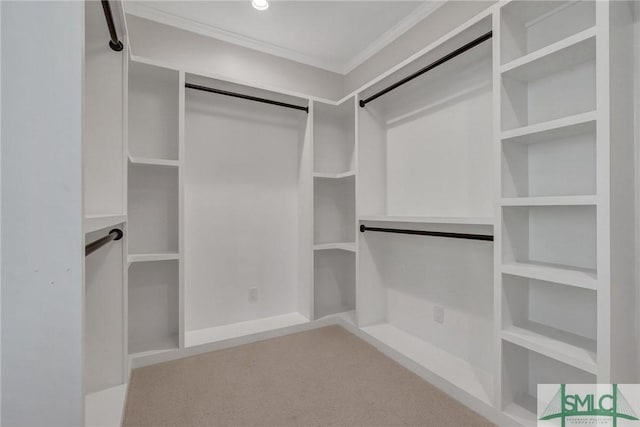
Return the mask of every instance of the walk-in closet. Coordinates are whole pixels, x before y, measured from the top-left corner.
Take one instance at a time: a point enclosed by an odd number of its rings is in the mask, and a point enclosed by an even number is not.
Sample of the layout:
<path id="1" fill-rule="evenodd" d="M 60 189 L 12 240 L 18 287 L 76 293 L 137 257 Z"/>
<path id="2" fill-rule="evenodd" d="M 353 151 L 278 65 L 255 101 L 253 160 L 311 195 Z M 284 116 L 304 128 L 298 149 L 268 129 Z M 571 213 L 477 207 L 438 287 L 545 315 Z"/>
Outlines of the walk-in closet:
<path id="1" fill-rule="evenodd" d="M 541 417 L 562 406 L 566 384 L 637 384 L 640 380 L 638 260 L 638 136 L 640 132 L 640 5 L 633 1 L 564 0 L 560 1 L 269 2 L 265 0 L 226 2 L 102 1 L 72 2 L 41 27 L 53 44 L 58 38 L 83 54 L 54 58 L 43 48 L 36 24 L 45 19 L 38 10 L 4 2 L 0 5 L 2 60 L 2 423 L 8 425 L 208 425 L 219 419 L 231 424 L 308 425 L 366 425 L 376 421 L 410 425 L 424 418 L 422 411 L 439 411 L 434 423 L 465 425 L 535 426 Z M 47 161 L 21 169 L 42 136 L 20 121 L 19 111 L 25 111 L 47 131 L 59 148 Z M 37 67 L 54 70 L 51 84 L 38 83 L 44 110 L 33 112 L 30 82 Z M 640 411 L 628 398 L 612 417 L 630 420 Z M 558 384 L 560 396 L 540 396 L 539 384 Z M 36 209 L 49 217 L 37 227 L 28 226 Z M 4 89 L 8 81 L 26 91 L 18 109 L 16 91 Z M 29 22 L 33 38 L 11 22 Z M 23 38 L 24 56 L 8 45 Z M 79 86 L 64 100 L 56 90 Z M 80 82 L 64 83 L 65 74 L 81 76 Z M 37 192 L 30 177 L 37 177 L 46 196 Z M 51 335 L 43 335 L 39 323 L 51 325 Z M 563 424 L 572 416 L 558 409 Z M 35 360 L 46 354 L 53 366 Z"/>

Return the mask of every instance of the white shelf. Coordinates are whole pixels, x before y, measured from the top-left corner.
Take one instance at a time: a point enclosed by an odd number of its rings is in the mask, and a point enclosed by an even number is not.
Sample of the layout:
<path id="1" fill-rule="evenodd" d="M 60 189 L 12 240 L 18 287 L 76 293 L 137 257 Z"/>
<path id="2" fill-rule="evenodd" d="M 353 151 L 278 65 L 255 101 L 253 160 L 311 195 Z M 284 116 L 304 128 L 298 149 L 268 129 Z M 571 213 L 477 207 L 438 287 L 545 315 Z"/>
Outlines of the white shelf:
<path id="1" fill-rule="evenodd" d="M 132 359 L 140 357 L 144 357 L 165 352 L 176 350 L 179 348 L 179 342 L 177 334 L 168 335 L 159 337 L 151 338 L 144 336 L 140 341 L 132 342 L 130 339 L 129 346 L 130 353 L 129 355 Z"/>
<path id="2" fill-rule="evenodd" d="M 84 234 L 89 233 L 106 228 L 115 226 L 123 223 L 127 221 L 127 215 L 86 215 L 84 219 Z"/>
<path id="3" fill-rule="evenodd" d="M 522 327 L 511 325 L 505 328 L 502 333 L 503 339 L 512 343 L 588 372 L 597 374 L 596 341 L 570 333 L 533 322 L 529 322 Z"/>
<path id="4" fill-rule="evenodd" d="M 348 177 L 355 176 L 355 171 L 345 171 L 347 172 L 337 173 L 330 173 L 318 172 L 314 172 L 313 175 L 316 178 L 337 179 L 345 178 Z"/>
<path id="5" fill-rule="evenodd" d="M 333 242 L 335 243 L 330 243 L 314 244 L 314 250 L 318 251 L 323 250 L 328 250 L 335 249 L 348 251 L 355 252 L 356 250 L 356 242 Z"/>
<path id="6" fill-rule="evenodd" d="M 85 395 L 85 425 L 93 427 L 112 427 L 121 425 L 124 408 L 127 392 L 127 385 L 123 384 L 105 390 Z"/>
<path id="7" fill-rule="evenodd" d="M 502 206 L 578 206 L 597 205 L 597 197 L 595 196 L 585 195 L 587 196 L 557 196 L 535 197 L 525 197 L 503 198 L 502 201 Z"/>
<path id="8" fill-rule="evenodd" d="M 180 163 L 178 160 L 173 160 L 154 158 L 147 158 L 135 157 L 129 156 L 129 162 L 135 165 L 161 166 L 170 167 L 179 167 Z"/>
<path id="9" fill-rule="evenodd" d="M 146 253 L 142 254 L 128 254 L 128 263 L 145 262 L 160 261 L 175 260 L 179 260 L 179 253 Z"/>
<path id="10" fill-rule="evenodd" d="M 355 310 L 346 311 L 332 314 L 331 314 L 315 319 L 315 321 L 321 321 L 331 319 L 339 319 L 345 322 L 350 325 L 357 326 L 357 316 Z"/>
<path id="11" fill-rule="evenodd" d="M 488 373 L 449 353 L 440 348 L 403 331 L 387 323 L 363 327 L 362 330 L 379 341 L 402 354 L 433 373 L 473 396 L 490 405 L 492 400 L 493 377 Z"/>
<path id="12" fill-rule="evenodd" d="M 366 216 L 360 216 L 358 221 L 383 222 L 401 222 L 412 223 L 435 224 L 450 224 L 473 225 L 494 225 L 494 218 L 490 217 L 422 217 L 400 216 L 372 215 L 368 215 Z"/>
<path id="13" fill-rule="evenodd" d="M 216 327 L 187 331 L 185 335 L 185 347 L 191 347 L 220 341 L 277 329 L 278 329 L 310 322 L 308 318 L 299 313 L 295 312 L 282 315 L 235 323 Z"/>
<path id="14" fill-rule="evenodd" d="M 510 404 L 505 407 L 504 412 L 515 421 L 522 426 L 533 427 L 537 425 L 537 418 L 536 414 L 537 408 L 537 402 L 535 398 L 527 395 L 527 396 L 521 398 L 517 401 Z"/>
<path id="15" fill-rule="evenodd" d="M 502 132 L 501 139 L 505 142 L 526 144 L 564 138 L 590 131 L 595 131 L 597 115 L 595 111 L 582 113 L 557 119 L 517 128 Z"/>
<path id="16" fill-rule="evenodd" d="M 595 57 L 596 31 L 595 26 L 572 36 L 531 53 L 502 66 L 501 73 L 520 80 L 531 81 L 584 62 Z"/>
<path id="17" fill-rule="evenodd" d="M 596 290 L 598 284 L 596 271 L 592 269 L 565 268 L 557 265 L 541 263 L 516 263 L 502 264 L 502 273 L 533 279 L 552 282 L 567 285 Z"/>

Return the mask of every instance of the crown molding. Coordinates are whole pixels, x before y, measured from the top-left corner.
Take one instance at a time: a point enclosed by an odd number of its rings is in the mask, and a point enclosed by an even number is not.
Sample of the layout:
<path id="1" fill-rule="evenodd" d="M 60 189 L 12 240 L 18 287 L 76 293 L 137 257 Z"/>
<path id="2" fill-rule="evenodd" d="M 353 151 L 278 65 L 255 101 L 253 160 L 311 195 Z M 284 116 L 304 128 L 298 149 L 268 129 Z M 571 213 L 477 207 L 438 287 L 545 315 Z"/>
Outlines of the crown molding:
<path id="1" fill-rule="evenodd" d="M 379 37 L 345 64 L 322 60 L 295 50 L 285 48 L 233 32 L 225 30 L 190 19 L 171 14 L 139 2 L 123 1 L 125 13 L 135 16 L 233 44 L 321 69 L 343 75 L 347 74 L 395 40 L 445 3 L 445 0 L 440 1 L 427 1 Z"/>
<path id="2" fill-rule="evenodd" d="M 342 74 L 343 66 L 339 64 L 323 61 L 305 54 L 289 49 L 284 48 L 233 32 L 225 30 L 189 19 L 174 15 L 137 2 L 125 2 L 125 9 L 127 14 L 143 18 L 191 32 L 272 55 L 336 73 Z"/>
<path id="3" fill-rule="evenodd" d="M 379 37 L 362 51 L 344 64 L 341 73 L 346 75 L 394 41 L 405 33 L 425 18 L 434 12 L 444 4 L 446 0 L 438 1 L 425 1 L 423 5 L 404 18 L 398 23 Z"/>

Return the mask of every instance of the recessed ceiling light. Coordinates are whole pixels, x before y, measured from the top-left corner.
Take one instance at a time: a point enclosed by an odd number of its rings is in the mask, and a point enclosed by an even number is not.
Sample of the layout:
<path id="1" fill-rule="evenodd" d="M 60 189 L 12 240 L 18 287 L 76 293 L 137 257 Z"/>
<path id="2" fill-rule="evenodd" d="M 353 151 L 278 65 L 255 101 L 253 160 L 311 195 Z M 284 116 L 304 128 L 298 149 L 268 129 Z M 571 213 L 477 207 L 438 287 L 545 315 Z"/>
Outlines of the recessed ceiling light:
<path id="1" fill-rule="evenodd" d="M 252 6 L 256 9 L 262 11 L 268 9 L 269 5 L 268 1 L 266 0 L 252 0 Z"/>

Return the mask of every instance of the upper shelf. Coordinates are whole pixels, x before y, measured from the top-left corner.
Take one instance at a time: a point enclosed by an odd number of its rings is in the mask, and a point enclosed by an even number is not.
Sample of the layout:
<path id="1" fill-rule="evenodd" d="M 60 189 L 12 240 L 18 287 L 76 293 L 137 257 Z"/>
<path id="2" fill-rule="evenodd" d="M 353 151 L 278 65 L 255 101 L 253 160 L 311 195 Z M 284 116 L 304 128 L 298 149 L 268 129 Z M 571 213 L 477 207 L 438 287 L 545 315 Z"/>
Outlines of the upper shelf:
<path id="1" fill-rule="evenodd" d="M 587 61 L 591 59 L 595 58 L 596 34 L 595 26 L 586 30 L 512 61 L 502 66 L 501 69 L 502 74 L 523 81 L 531 81 L 536 80 L 542 77 Z"/>
<path id="2" fill-rule="evenodd" d="M 592 269 L 576 268 L 565 268 L 550 264 L 540 263 L 530 263 L 515 262 L 502 265 L 502 273 L 532 279 L 545 281 L 594 290 L 598 289 L 598 281 L 596 271 Z"/>
<path id="3" fill-rule="evenodd" d="M 173 167 L 178 167 L 180 163 L 178 160 L 173 160 L 154 158 L 147 158 L 135 157 L 129 156 L 129 162 L 133 164 L 140 165 L 160 166 Z"/>
<path id="4" fill-rule="evenodd" d="M 579 196 L 554 196 L 532 197 L 522 197 L 502 198 L 502 206 L 582 206 L 597 205 L 597 197 L 592 195 L 581 195 Z"/>
<path id="5" fill-rule="evenodd" d="M 435 224 L 449 224 L 472 225 L 494 225 L 494 218 L 490 217 L 423 217 L 401 216 L 373 215 L 359 216 L 359 221 L 386 222 L 401 222 L 412 223 Z"/>
<path id="6" fill-rule="evenodd" d="M 316 178 L 339 179 L 354 176 L 355 176 L 355 171 L 345 171 L 347 172 L 337 173 L 330 173 L 318 172 L 314 172 L 313 175 Z"/>
<path id="7" fill-rule="evenodd" d="M 330 243 L 324 243 L 314 244 L 314 250 L 318 251 L 323 250 L 341 250 L 353 252 L 356 252 L 356 242 L 332 242 Z"/>
<path id="8" fill-rule="evenodd" d="M 595 111 L 588 112 L 534 124 L 517 128 L 502 132 L 501 138 L 504 142 L 529 144 L 564 138 L 589 132 L 595 131 L 597 115 Z"/>
<path id="9" fill-rule="evenodd" d="M 123 223 L 127 221 L 127 215 L 86 215 L 84 219 L 84 232 L 89 233 L 106 228 L 112 227 Z"/>

